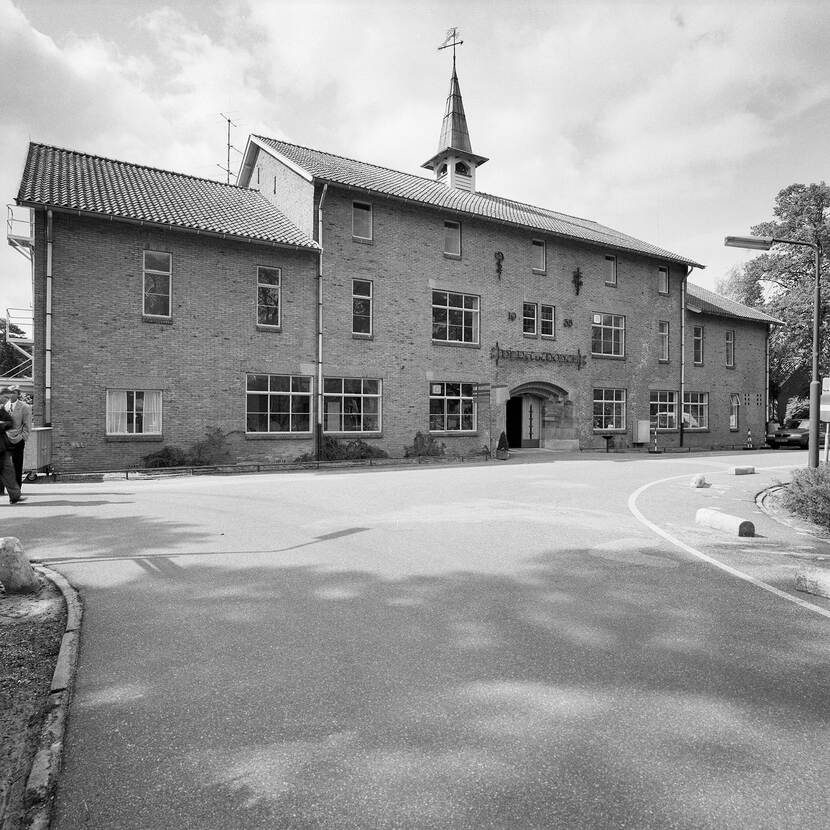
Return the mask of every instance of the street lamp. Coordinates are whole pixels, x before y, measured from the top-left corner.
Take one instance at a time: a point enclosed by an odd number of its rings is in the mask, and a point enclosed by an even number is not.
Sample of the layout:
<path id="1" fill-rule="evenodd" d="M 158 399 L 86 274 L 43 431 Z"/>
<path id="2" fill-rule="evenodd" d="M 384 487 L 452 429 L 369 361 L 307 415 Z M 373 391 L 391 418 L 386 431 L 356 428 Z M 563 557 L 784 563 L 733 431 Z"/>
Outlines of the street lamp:
<path id="1" fill-rule="evenodd" d="M 757 250 L 769 250 L 773 244 L 789 244 L 813 248 L 814 256 L 815 278 L 813 312 L 812 367 L 810 391 L 808 467 L 818 468 L 819 448 L 819 418 L 821 387 L 819 376 L 820 281 L 820 244 L 798 240 L 769 237 L 739 236 L 726 236 L 724 242 L 725 246 Z"/>

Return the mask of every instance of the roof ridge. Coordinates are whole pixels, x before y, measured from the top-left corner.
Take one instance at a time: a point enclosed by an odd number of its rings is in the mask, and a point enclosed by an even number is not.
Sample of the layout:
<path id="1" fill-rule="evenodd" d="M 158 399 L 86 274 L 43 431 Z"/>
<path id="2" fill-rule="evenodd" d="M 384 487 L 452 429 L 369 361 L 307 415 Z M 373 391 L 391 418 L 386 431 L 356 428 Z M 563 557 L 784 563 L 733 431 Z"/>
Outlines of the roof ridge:
<path id="1" fill-rule="evenodd" d="M 144 164 L 126 161 L 88 152 L 75 150 L 35 141 L 30 141 L 30 147 L 37 147 L 68 154 L 125 166 L 126 167 L 136 168 L 169 175 L 213 184 L 246 192 L 260 192 L 256 189 L 217 180 Z"/>

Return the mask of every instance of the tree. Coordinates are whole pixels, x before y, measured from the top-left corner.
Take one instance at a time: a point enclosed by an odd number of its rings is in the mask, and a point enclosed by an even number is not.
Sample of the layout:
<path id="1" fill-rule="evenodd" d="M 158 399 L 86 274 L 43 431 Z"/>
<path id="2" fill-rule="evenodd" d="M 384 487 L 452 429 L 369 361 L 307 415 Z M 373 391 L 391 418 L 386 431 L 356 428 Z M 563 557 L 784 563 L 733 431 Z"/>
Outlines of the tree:
<path id="1" fill-rule="evenodd" d="M 770 386 L 774 394 L 792 375 L 802 375 L 808 382 L 811 375 L 813 304 L 815 272 L 813 250 L 805 246 L 775 245 L 770 251 L 749 261 L 742 267 L 734 268 L 718 288 L 726 296 L 761 310 L 782 321 L 783 326 L 773 327 L 770 340 Z M 826 375 L 830 369 L 830 347 L 824 326 L 830 293 L 830 186 L 821 182 L 809 185 L 793 184 L 780 191 L 775 200 L 773 219 L 751 227 L 752 235 L 794 239 L 816 243 L 821 246 L 822 300 L 820 314 L 822 329 L 820 339 L 819 372 Z"/>
<path id="2" fill-rule="evenodd" d="M 7 320 L 0 316 L 0 377 L 12 375 L 20 366 L 25 359 L 21 353 L 13 346 L 6 342 L 6 332 Z M 13 323 L 9 323 L 9 332 L 13 335 L 25 337 L 25 332 Z M 31 354 L 31 348 L 27 346 L 22 347 Z"/>

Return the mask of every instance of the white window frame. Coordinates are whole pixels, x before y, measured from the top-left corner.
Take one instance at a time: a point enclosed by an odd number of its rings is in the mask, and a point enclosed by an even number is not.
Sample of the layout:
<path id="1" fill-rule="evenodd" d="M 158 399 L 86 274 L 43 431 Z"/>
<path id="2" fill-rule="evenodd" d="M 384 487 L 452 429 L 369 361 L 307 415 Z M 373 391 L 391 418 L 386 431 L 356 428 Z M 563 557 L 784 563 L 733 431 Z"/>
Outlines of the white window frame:
<path id="1" fill-rule="evenodd" d="M 471 434 L 477 432 L 477 403 L 474 394 L 474 384 L 450 381 L 430 381 L 429 386 L 429 432 L 435 433 Z M 465 418 L 470 426 L 464 430 Z M 454 426 L 456 417 L 458 426 Z"/>
<path id="2" fill-rule="evenodd" d="M 658 266 L 658 293 L 666 295 L 670 293 L 670 278 L 668 266 Z"/>
<path id="3" fill-rule="evenodd" d="M 608 286 L 617 286 L 617 257 L 613 255 L 605 255 L 606 269 L 605 284 Z"/>
<path id="4" fill-rule="evenodd" d="M 465 294 L 458 292 L 432 289 L 432 342 L 455 343 L 473 345 L 478 345 L 480 336 L 480 297 L 476 295 Z M 450 322 L 451 316 L 456 318 L 459 311 L 461 315 L 461 339 L 450 338 L 451 328 L 459 328 L 459 324 Z M 436 333 L 442 326 L 445 330 L 445 337 L 436 337 Z M 466 339 L 464 335 L 470 329 L 472 339 Z M 440 299 L 442 294 L 445 298 L 443 303 L 436 303 L 436 299 Z M 461 305 L 453 304 L 457 301 L 450 298 L 461 298 Z M 445 318 L 441 321 L 441 316 Z"/>
<path id="5" fill-rule="evenodd" d="M 532 271 L 540 273 L 546 273 L 546 243 L 544 240 L 534 239 L 532 241 L 533 260 Z"/>
<path id="6" fill-rule="evenodd" d="M 592 317 L 591 340 L 591 354 L 596 356 L 625 357 L 625 316 L 605 313 L 593 313 Z M 602 351 L 594 351 L 595 334 L 598 330 L 600 336 L 599 340 Z M 615 332 L 619 332 L 618 344 L 615 344 Z M 605 349 L 606 343 L 610 343 L 611 351 Z M 618 350 L 615 350 L 615 345 L 618 345 Z"/>
<path id="7" fill-rule="evenodd" d="M 658 362 L 670 362 L 670 321 L 659 320 L 658 323 L 659 349 Z"/>
<path id="8" fill-rule="evenodd" d="M 677 407 L 678 395 L 677 391 L 661 390 L 651 390 L 649 398 L 650 410 L 650 421 L 653 427 L 656 423 L 658 431 L 672 431 L 678 429 L 678 416 Z"/>
<path id="9" fill-rule="evenodd" d="M 523 304 L 523 312 L 522 325 L 523 335 L 530 336 L 537 336 L 538 330 L 538 304 L 534 302 L 529 302 L 525 301 Z"/>
<path id="10" fill-rule="evenodd" d="M 734 393 L 730 393 L 730 414 L 729 427 L 731 431 L 739 431 L 739 416 L 741 403 L 739 394 Z"/>
<path id="11" fill-rule="evenodd" d="M 444 220 L 444 231 L 443 252 L 445 256 L 456 257 L 460 258 L 462 250 L 461 233 L 461 223 L 457 221 Z M 458 250 L 449 250 L 454 246 Z"/>
<path id="12" fill-rule="evenodd" d="M 548 304 L 540 304 L 540 334 L 542 338 L 555 339 L 556 334 L 555 329 L 555 306 Z M 550 333 L 546 332 L 546 323 L 550 323 Z M 545 317 L 546 311 L 549 311 L 549 319 Z"/>
<path id="13" fill-rule="evenodd" d="M 626 389 L 616 388 L 603 388 L 593 388 L 593 406 L 592 415 L 594 432 L 602 432 L 613 431 L 624 432 L 627 428 L 627 394 Z M 610 419 L 612 426 L 606 425 Z"/>
<path id="14" fill-rule="evenodd" d="M 313 420 L 313 377 L 305 375 L 275 374 L 267 373 L 246 373 L 246 402 L 245 406 L 246 422 L 246 434 L 269 435 L 311 435 Z M 266 415 L 268 429 L 250 429 L 250 420 L 252 415 Z M 272 429 L 273 416 L 277 413 L 288 416 L 288 429 Z M 267 396 L 265 411 L 256 410 L 252 413 L 250 405 L 253 396 Z M 267 389 L 251 389 L 253 378 L 267 378 Z M 308 418 L 308 429 L 295 428 L 295 420 L 305 416 Z M 288 396 L 288 412 L 282 411 L 276 408 L 281 401 L 276 400 Z M 301 402 L 307 404 L 307 410 L 303 410 L 299 405 Z M 284 385 L 287 379 L 287 389 L 278 388 Z M 295 409 L 295 400 L 298 405 Z"/>
<path id="15" fill-rule="evenodd" d="M 370 241 L 373 239 L 373 209 L 371 203 L 359 201 L 353 201 L 352 206 L 352 235 L 354 239 Z M 368 217 L 368 235 L 360 231 L 367 230 L 363 227 L 357 228 L 360 223 L 355 220 L 359 217 Z"/>
<path id="16" fill-rule="evenodd" d="M 705 431 L 709 429 L 709 395 L 705 392 L 692 392 L 684 391 L 683 410 L 683 417 L 684 429 L 687 431 Z M 697 424 L 692 426 L 693 421 Z"/>
<path id="17" fill-rule="evenodd" d="M 725 365 L 729 368 L 735 368 L 735 330 L 727 330 L 725 333 L 725 344 L 726 352 L 725 357 L 726 361 Z"/>
<path id="18" fill-rule="evenodd" d="M 168 252 L 151 250 L 144 250 L 143 255 L 142 268 L 143 272 L 142 285 L 142 312 L 143 316 L 169 320 L 172 316 L 172 254 Z M 164 277 L 167 281 L 167 313 L 159 314 L 147 310 L 147 296 L 166 296 L 155 292 L 151 295 L 148 291 L 148 278 L 155 280 Z M 164 256 L 168 258 L 168 270 L 147 267 L 147 256 Z"/>
<path id="19" fill-rule="evenodd" d="M 257 266 L 257 325 L 272 328 L 279 328 L 281 325 L 281 317 L 282 305 L 281 296 L 282 278 L 281 269 L 273 266 Z M 262 302 L 262 296 L 264 291 L 273 291 L 276 287 L 276 322 L 263 321 L 263 310 L 275 307 L 271 304 L 266 304 Z M 262 282 L 262 275 L 264 271 L 276 273 L 276 283 Z"/>
<path id="20" fill-rule="evenodd" d="M 325 377 L 324 382 L 324 432 L 328 434 L 334 433 L 351 434 L 380 433 L 382 429 L 382 383 L 381 379 L 334 377 Z M 357 428 L 346 428 L 348 419 L 352 419 L 358 418 Z M 374 402 L 375 412 L 367 411 L 367 404 L 371 408 L 370 402 Z M 330 419 L 337 418 L 337 427 L 332 427 Z M 375 416 L 374 423 L 371 415 Z M 350 422 L 349 427 L 355 424 Z"/>
<path id="21" fill-rule="evenodd" d="M 703 326 L 694 326 L 692 334 L 693 334 L 693 365 L 698 366 L 704 365 L 704 346 L 705 332 Z"/>
<path id="22" fill-rule="evenodd" d="M 163 398 L 161 390 L 114 389 L 106 389 L 106 434 L 114 436 L 154 436 L 162 434 L 162 416 Z M 136 428 L 140 420 L 140 429 Z"/>
<path id="23" fill-rule="evenodd" d="M 358 337 L 373 337 L 373 314 L 374 310 L 373 281 L 356 278 L 352 280 L 352 334 Z M 355 319 L 365 319 L 367 315 L 357 314 L 355 307 L 357 302 L 368 302 L 368 320 L 369 328 L 368 332 L 361 331 L 357 331 L 355 325 Z M 357 287 L 358 282 L 368 286 L 368 294 L 358 294 Z"/>

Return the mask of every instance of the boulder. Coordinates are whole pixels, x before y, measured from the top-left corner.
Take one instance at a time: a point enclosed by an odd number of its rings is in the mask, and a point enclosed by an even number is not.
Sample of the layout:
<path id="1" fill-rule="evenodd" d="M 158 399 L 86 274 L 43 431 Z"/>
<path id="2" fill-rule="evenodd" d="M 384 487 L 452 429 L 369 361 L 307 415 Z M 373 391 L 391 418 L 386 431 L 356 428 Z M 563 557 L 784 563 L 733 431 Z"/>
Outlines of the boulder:
<path id="1" fill-rule="evenodd" d="M 30 593 L 38 591 L 40 586 L 37 576 L 33 570 L 18 538 L 14 537 L 0 537 L 0 582 L 7 593 Z"/>

